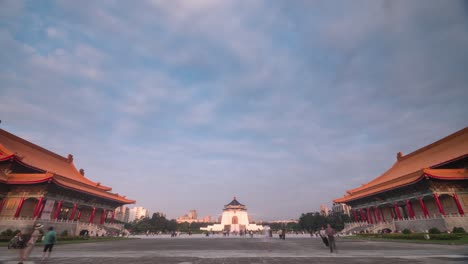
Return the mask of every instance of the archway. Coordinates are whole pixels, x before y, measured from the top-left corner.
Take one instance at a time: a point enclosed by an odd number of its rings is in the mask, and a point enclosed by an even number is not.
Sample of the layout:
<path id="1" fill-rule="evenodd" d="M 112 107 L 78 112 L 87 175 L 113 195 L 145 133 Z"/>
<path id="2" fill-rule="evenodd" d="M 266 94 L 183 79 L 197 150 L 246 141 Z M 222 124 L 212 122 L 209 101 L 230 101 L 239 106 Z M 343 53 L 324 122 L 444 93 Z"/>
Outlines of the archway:
<path id="1" fill-rule="evenodd" d="M 237 216 L 233 216 L 232 219 L 232 224 L 238 224 L 238 217 Z"/>

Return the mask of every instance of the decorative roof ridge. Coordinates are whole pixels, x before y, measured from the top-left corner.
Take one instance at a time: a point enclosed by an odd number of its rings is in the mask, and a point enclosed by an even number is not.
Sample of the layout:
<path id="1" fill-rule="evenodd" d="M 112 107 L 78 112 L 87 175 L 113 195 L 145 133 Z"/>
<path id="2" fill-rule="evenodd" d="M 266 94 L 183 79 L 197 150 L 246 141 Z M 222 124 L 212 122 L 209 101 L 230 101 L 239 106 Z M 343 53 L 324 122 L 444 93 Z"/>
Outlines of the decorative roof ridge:
<path id="1" fill-rule="evenodd" d="M 468 134 L 468 127 L 466 127 L 449 135 L 430 144 L 420 148 L 412 152 L 405 155 L 403 155 L 399 156 L 397 153 L 397 162 L 406 160 L 407 159 L 411 157 L 426 151 L 436 146 L 446 142 L 452 139 L 462 135 L 466 133 Z"/>
<path id="2" fill-rule="evenodd" d="M 362 190 L 367 188 L 364 188 L 373 182 L 374 182 L 384 177 L 393 169 L 399 164 L 397 160 L 389 169 L 388 169 L 383 173 L 377 177 L 370 181 L 356 188 L 350 189 L 351 190 L 346 190 L 347 193 L 352 194 Z M 403 176 L 405 176 L 404 174 Z M 385 183 L 384 181 L 383 183 Z"/>
<path id="3" fill-rule="evenodd" d="M 72 161 L 69 162 L 69 164 L 72 168 L 76 175 L 85 179 L 90 182 L 94 183 L 96 185 L 93 187 L 97 187 L 96 186 L 100 189 L 104 190 L 108 190 L 108 191 L 112 190 L 112 188 L 101 184 L 100 182 L 96 182 L 92 180 L 91 180 L 85 176 L 84 169 L 77 170 L 77 169 L 73 162 L 73 157 L 70 153 L 69 156 L 71 156 Z M 88 185 L 91 186 L 93 185 Z"/>
<path id="4" fill-rule="evenodd" d="M 96 183 L 96 185 L 90 185 L 80 181 L 74 180 L 76 179 L 70 178 L 62 175 L 56 174 L 58 173 L 53 173 L 53 177 L 55 178 L 56 177 L 63 179 L 67 181 L 70 181 L 74 183 L 78 184 L 82 186 L 89 187 L 94 189 L 100 191 L 110 194 L 114 194 L 110 192 L 113 189 L 109 187 L 109 190 L 103 188 L 101 187 L 106 187 Z"/>
<path id="5" fill-rule="evenodd" d="M 423 172 L 427 173 L 428 172 L 448 172 L 446 171 L 460 172 L 467 171 L 468 169 L 468 168 L 460 168 L 444 169 L 439 169 L 429 168 L 425 168 L 424 167 Z"/>
<path id="6" fill-rule="evenodd" d="M 2 153 L 7 156 L 10 156 L 15 154 L 7 148 L 2 144 L 0 142 L 0 154 L 2 154 Z"/>
<path id="7" fill-rule="evenodd" d="M 97 189 L 101 194 L 93 194 L 104 198 L 110 198 L 109 197 L 109 196 L 113 197 L 116 199 L 123 199 L 127 201 L 124 203 L 132 204 L 136 203 L 136 200 L 131 200 L 126 198 L 126 196 L 121 196 L 118 194 L 113 193 Z M 64 180 L 66 181 L 71 179 L 67 178 L 64 177 L 63 179 L 53 178 L 53 182 L 63 187 L 75 190 L 82 192 L 89 193 L 88 191 L 80 189 L 77 189 L 70 186 L 64 184 L 59 181 Z M 85 185 L 88 187 L 92 187 L 93 186 Z M 81 184 L 83 183 L 78 182 L 77 183 Z"/>
<path id="8" fill-rule="evenodd" d="M 17 141 L 21 143 L 29 146 L 35 149 L 48 154 L 56 158 L 66 162 L 67 160 L 68 159 L 58 154 L 39 146 L 35 144 L 20 137 L 10 133 L 2 129 L 0 129 L 0 134 L 4 135 L 4 136 L 8 137 L 13 140 Z"/>
<path id="9" fill-rule="evenodd" d="M 350 193 L 350 194 L 354 195 L 367 191 L 379 188 L 380 187 L 388 184 L 391 183 L 397 182 L 401 180 L 415 175 L 416 174 L 421 174 L 421 177 L 424 173 L 424 169 L 423 169 L 403 175 L 396 178 L 391 179 L 388 181 L 382 182 L 375 185 L 373 185 L 367 188 L 363 188 L 357 191 Z"/>

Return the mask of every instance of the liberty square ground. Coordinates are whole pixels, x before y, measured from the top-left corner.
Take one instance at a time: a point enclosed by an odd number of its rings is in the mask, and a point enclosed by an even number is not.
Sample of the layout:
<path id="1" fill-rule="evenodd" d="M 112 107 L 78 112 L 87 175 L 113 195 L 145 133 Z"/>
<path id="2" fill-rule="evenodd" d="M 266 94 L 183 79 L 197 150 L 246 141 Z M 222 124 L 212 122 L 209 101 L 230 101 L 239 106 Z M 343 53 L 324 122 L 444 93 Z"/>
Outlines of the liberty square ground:
<path id="1" fill-rule="evenodd" d="M 126 263 L 189 264 L 213 264 L 222 263 L 226 264 L 237 263 L 243 264 L 276 263 L 296 264 L 315 263 L 446 263 L 468 263 L 468 245 L 445 245 L 419 244 L 395 242 L 376 242 L 337 238 L 338 253 L 331 254 L 318 238 L 312 238 L 308 236 L 288 236 L 285 241 L 277 238 L 253 237 L 228 237 L 216 236 L 206 237 L 199 235 L 189 236 L 188 235 L 172 238 L 167 236 L 143 237 L 136 239 L 91 243 L 69 244 L 60 245 L 60 241 L 55 247 L 52 257 L 44 262 L 41 261 L 41 254 L 42 246 L 37 246 L 26 263 L 107 263 L 112 264 Z M 4 246 L 0 251 L 0 263 L 17 263 L 17 250 L 7 250 Z"/>

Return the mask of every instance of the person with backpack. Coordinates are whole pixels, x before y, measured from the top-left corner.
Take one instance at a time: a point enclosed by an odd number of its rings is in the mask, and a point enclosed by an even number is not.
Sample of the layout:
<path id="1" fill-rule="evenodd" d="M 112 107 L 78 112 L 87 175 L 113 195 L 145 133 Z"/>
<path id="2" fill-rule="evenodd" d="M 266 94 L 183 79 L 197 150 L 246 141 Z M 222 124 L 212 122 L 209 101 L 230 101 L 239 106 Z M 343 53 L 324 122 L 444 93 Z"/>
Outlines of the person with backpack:
<path id="1" fill-rule="evenodd" d="M 329 242 L 327 236 L 326 231 L 324 227 L 325 226 L 322 226 L 320 232 L 319 230 L 319 234 L 326 248 L 330 247 L 329 246 Z"/>
<path id="2" fill-rule="evenodd" d="M 43 253 L 42 256 L 42 260 L 45 260 L 46 256 L 46 252 L 48 251 L 47 259 L 48 258 L 49 258 L 51 254 L 53 247 L 56 242 L 56 232 L 55 232 L 53 227 L 49 227 L 47 232 L 42 242 L 44 245 Z"/>
<path id="3" fill-rule="evenodd" d="M 20 261 L 17 263 L 19 264 L 23 264 L 23 261 L 27 259 L 31 253 L 34 248 L 36 242 L 41 235 L 40 229 L 41 230 L 43 226 L 43 225 L 39 223 L 38 223 L 34 225 L 34 229 L 29 239 L 26 239 L 22 238 L 27 242 L 25 247 L 24 250 L 21 250 L 20 255 Z"/>
<path id="4" fill-rule="evenodd" d="M 21 231 L 17 232 L 14 237 L 9 241 L 8 245 L 8 249 L 20 249 L 24 248 L 24 244 L 25 244 L 23 240 Z"/>
<path id="5" fill-rule="evenodd" d="M 335 250 L 335 254 L 337 252 L 336 247 L 335 240 L 335 236 L 336 232 L 335 231 L 331 226 L 330 224 L 327 224 L 327 228 L 325 230 L 328 240 L 329 248 L 330 248 L 330 252 L 333 253 Z"/>

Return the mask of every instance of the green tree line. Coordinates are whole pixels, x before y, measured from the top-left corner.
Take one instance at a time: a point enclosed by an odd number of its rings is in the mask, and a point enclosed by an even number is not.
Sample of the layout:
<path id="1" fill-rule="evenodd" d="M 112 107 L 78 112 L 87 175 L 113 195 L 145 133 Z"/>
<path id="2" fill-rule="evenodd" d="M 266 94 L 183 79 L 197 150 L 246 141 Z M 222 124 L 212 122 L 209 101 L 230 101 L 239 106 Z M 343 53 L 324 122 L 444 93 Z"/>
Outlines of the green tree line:
<path id="1" fill-rule="evenodd" d="M 314 232 L 319 230 L 322 226 L 326 227 L 327 224 L 330 224 L 335 230 L 339 231 L 343 229 L 345 222 L 350 222 L 350 218 L 348 215 L 340 213 L 331 213 L 326 216 L 321 214 L 317 212 L 310 212 L 308 213 L 303 213 L 299 219 L 299 224 L 300 229 L 305 230 L 308 232 Z"/>
<path id="2" fill-rule="evenodd" d="M 283 223 L 261 223 L 264 225 L 268 225 L 274 231 L 285 229 L 289 232 L 297 232 L 301 231 L 312 232 L 318 231 L 323 226 L 330 224 L 337 230 L 342 230 L 344 227 L 344 223 L 350 221 L 350 217 L 344 214 L 332 213 L 326 216 L 323 215 L 317 212 L 310 212 L 308 213 L 303 213 L 300 217 L 298 223 L 293 222 Z M 130 223 L 125 224 L 125 228 L 129 230 L 133 233 L 146 233 L 147 231 L 153 233 L 170 233 L 175 231 L 184 232 L 201 233 L 200 227 L 205 227 L 210 223 L 189 223 L 185 222 L 181 223 L 177 223 L 174 219 L 170 220 L 166 218 L 164 214 L 160 213 L 154 213 L 150 219 L 149 217 L 138 219 Z"/>

